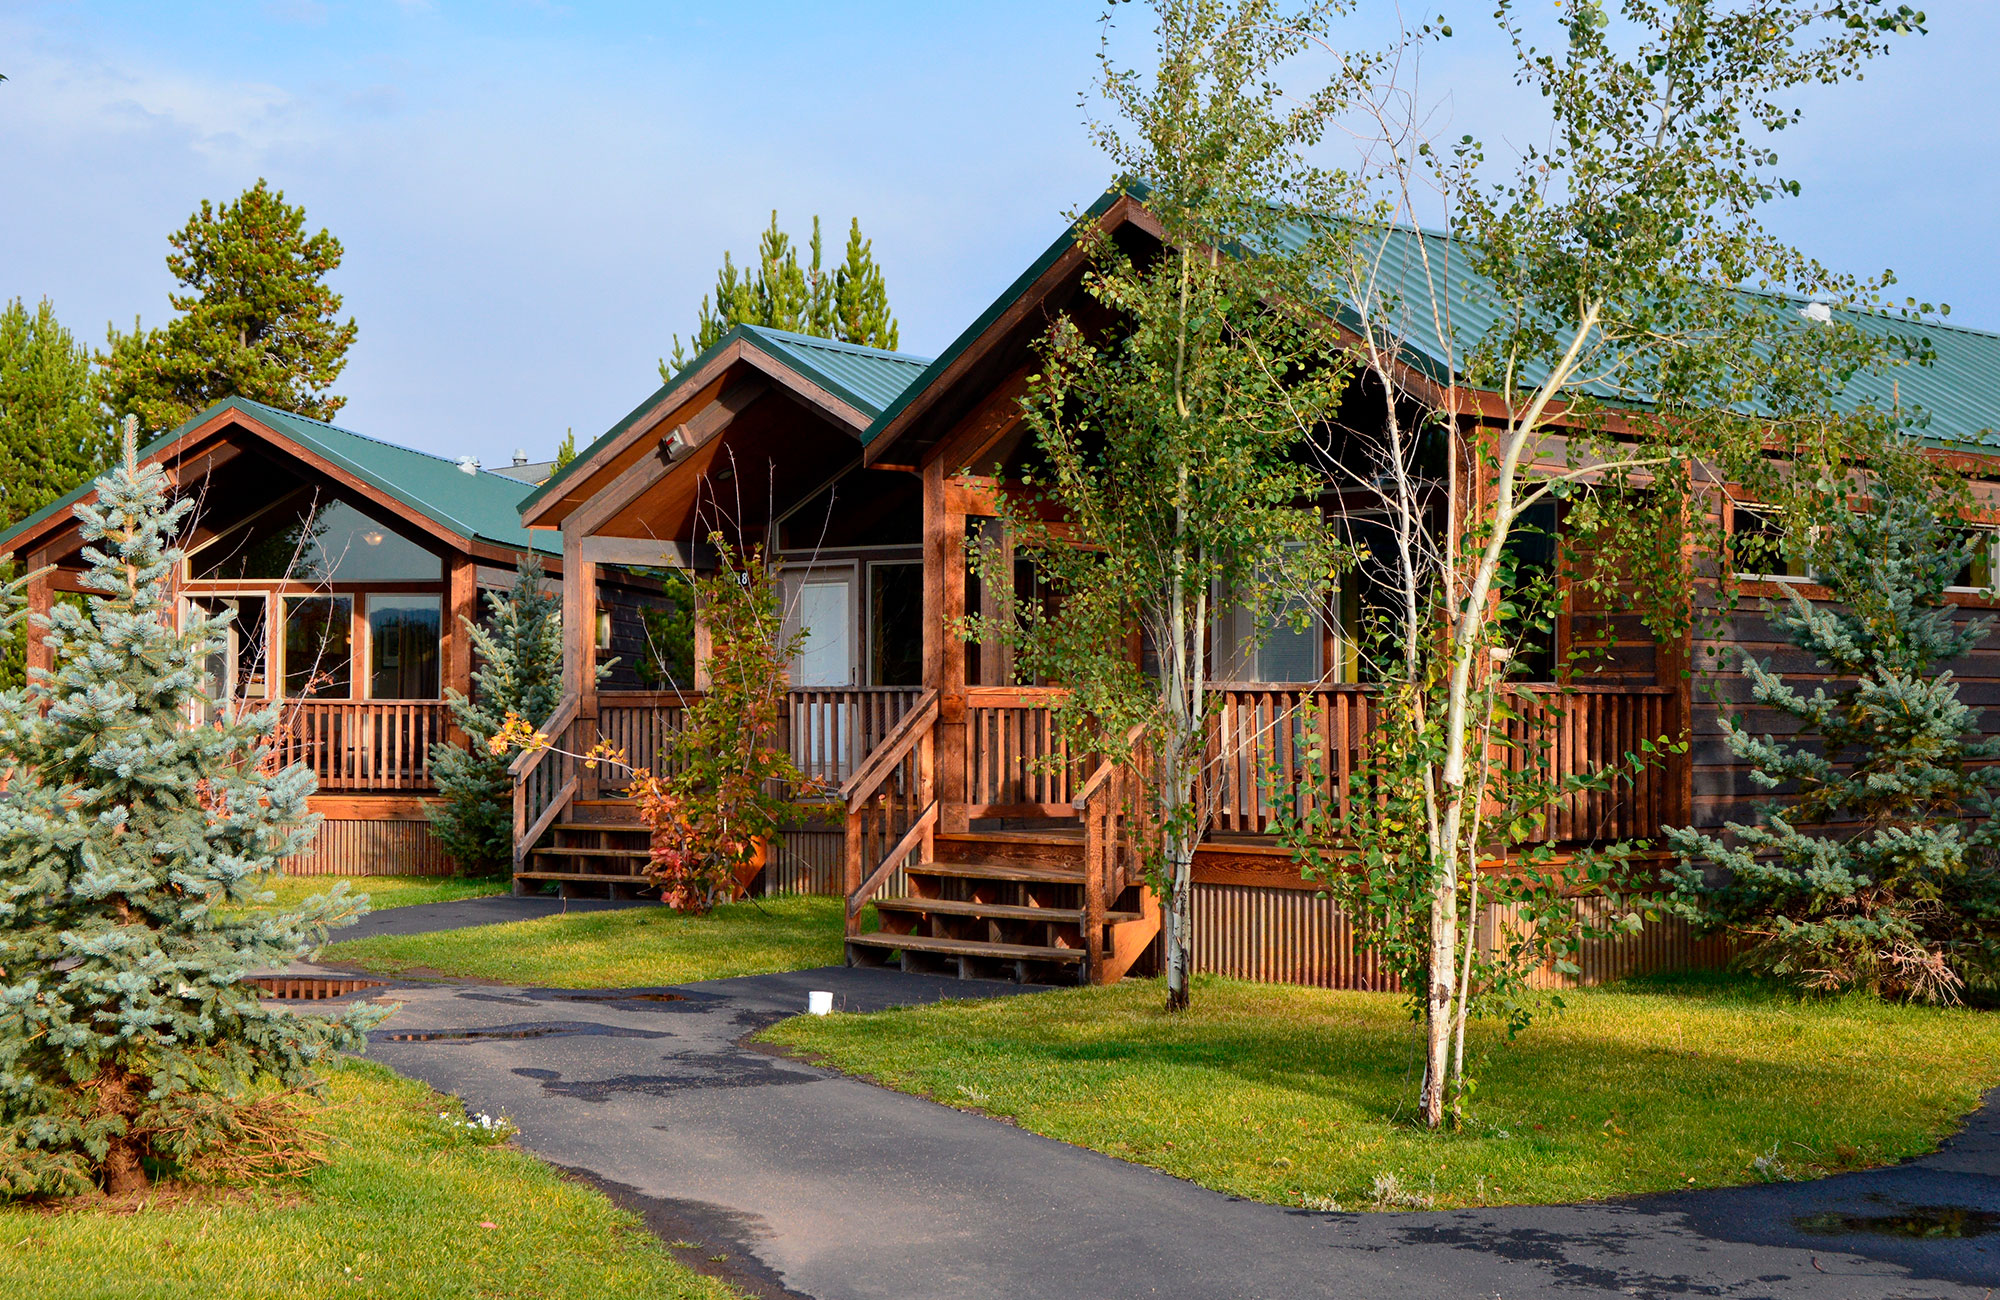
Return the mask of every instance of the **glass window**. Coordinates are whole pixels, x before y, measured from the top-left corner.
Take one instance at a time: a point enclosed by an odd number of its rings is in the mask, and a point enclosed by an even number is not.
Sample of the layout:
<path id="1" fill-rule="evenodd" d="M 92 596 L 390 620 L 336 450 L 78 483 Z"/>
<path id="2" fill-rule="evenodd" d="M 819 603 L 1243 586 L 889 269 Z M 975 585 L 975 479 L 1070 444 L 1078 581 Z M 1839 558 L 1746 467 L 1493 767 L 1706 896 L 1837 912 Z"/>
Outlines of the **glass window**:
<path id="1" fill-rule="evenodd" d="M 1280 593 L 1274 590 L 1265 599 L 1232 603 L 1228 608 L 1223 633 L 1235 643 L 1227 672 L 1232 679 L 1263 683 L 1308 683 L 1320 680 L 1323 632 L 1321 612 L 1314 594 L 1301 591 Z M 1272 571 L 1261 579 L 1269 586 L 1295 578 Z"/>
<path id="2" fill-rule="evenodd" d="M 1804 580 L 1810 575 L 1798 547 L 1787 538 L 1782 516 L 1770 508 L 1738 503 L 1732 509 L 1731 542 L 1735 568 L 1740 576 Z"/>
<path id="3" fill-rule="evenodd" d="M 284 653 L 285 687 L 287 695 L 310 698 L 350 698 L 352 693 L 352 601 L 348 596 L 314 596 L 288 599 L 285 603 Z"/>
<path id="4" fill-rule="evenodd" d="M 290 579 L 303 582 L 434 581 L 442 579 L 442 561 L 437 555 L 343 502 L 312 499 L 311 494 L 297 494 L 295 499 L 248 518 L 200 547 L 188 562 L 191 577 L 206 580 L 263 580 Z"/>
<path id="5" fill-rule="evenodd" d="M 434 699 L 439 697 L 440 633 L 441 597 L 434 595 L 395 595 L 371 594 L 367 597 L 370 655 L 370 697 L 377 699 Z"/>
<path id="6" fill-rule="evenodd" d="M 1996 534 L 1986 530 L 1966 530 L 1966 537 L 1972 548 L 1971 557 L 1954 579 L 1952 586 L 1983 590 L 1993 586 L 1993 557 Z"/>
<path id="7" fill-rule="evenodd" d="M 923 571 L 921 563 L 880 563 L 870 566 L 870 685 L 883 686 L 921 685 L 922 679 L 923 613 Z"/>
<path id="8" fill-rule="evenodd" d="M 1529 682 L 1555 682 L 1559 655 L 1556 614 L 1560 598 L 1556 586 L 1558 511 L 1555 503 L 1544 500 L 1531 506 L 1521 514 L 1510 531 L 1504 547 L 1508 564 L 1502 595 L 1501 637 L 1514 648 L 1519 678 Z"/>
<path id="9" fill-rule="evenodd" d="M 190 609 L 199 616 L 233 615 L 204 663 L 204 695 L 215 701 L 264 697 L 268 690 L 265 660 L 266 643 L 264 617 L 265 599 L 257 596 L 197 597 L 189 600 Z"/>

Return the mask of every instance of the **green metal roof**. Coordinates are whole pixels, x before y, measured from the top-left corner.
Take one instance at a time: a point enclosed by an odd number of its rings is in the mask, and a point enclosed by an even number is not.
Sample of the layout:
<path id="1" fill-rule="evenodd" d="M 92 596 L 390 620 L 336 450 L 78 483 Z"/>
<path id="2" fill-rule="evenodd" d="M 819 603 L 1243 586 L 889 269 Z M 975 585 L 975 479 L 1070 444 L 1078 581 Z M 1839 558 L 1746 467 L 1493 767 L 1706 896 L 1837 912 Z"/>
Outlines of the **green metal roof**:
<path id="1" fill-rule="evenodd" d="M 1931 365 L 1889 365 L 1851 378 L 1844 394 L 1854 403 L 1919 411 L 1929 419 L 1922 436 L 1941 445 L 1991 452 L 2000 451 L 2000 334 L 1958 326 L 1874 314 L 1842 312 L 1841 317 L 1879 335 L 1928 339 L 1936 353 Z M 1382 226 L 1377 261 L 1383 298 L 1405 305 L 1386 325 L 1405 341 L 1413 364 L 1443 379 L 1445 356 L 1465 357 L 1499 319 L 1502 306 L 1497 291 L 1473 273 L 1446 234 L 1418 227 Z M 1075 242 L 1074 225 L 1055 240 L 872 424 L 862 440 L 870 444 L 917 398 Z M 1446 286 L 1445 323 L 1455 347 L 1446 349 L 1440 324 L 1429 308 L 1428 274 Z M 1108 190 L 1083 216 L 1098 217 L 1126 193 L 1143 201 L 1147 188 L 1137 183 Z M 1285 243 L 1304 239 L 1305 229 L 1302 223 L 1277 233 Z M 1788 310 L 1805 307 L 1803 300 L 1773 298 Z M 1605 389 L 1597 396 L 1617 396 Z"/>
<path id="2" fill-rule="evenodd" d="M 519 512 L 526 513 L 563 483 L 576 467 L 615 442 L 645 415 L 690 381 L 711 359 L 739 341 L 755 348 L 770 360 L 794 372 L 855 409 L 879 426 L 881 412 L 895 401 L 932 364 L 928 358 L 759 326 L 741 324 L 732 328 L 586 448 L 572 461 L 519 503 Z"/>
<path id="3" fill-rule="evenodd" d="M 1841 394 L 1852 407 L 1867 404 L 1886 411 L 1896 404 L 1929 417 L 1921 436 L 1940 444 L 1988 450 L 2000 448 L 1994 429 L 2000 417 L 2000 335 L 1953 325 L 1874 313 L 1837 311 L 1838 318 L 1881 338 L 1928 339 L 1936 354 L 1930 365 L 1888 364 L 1854 375 Z M 1435 230 L 1397 226 L 1377 228 L 1380 243 L 1360 247 L 1379 270 L 1382 300 L 1393 306 L 1385 327 L 1418 355 L 1411 360 L 1442 378 L 1446 356 L 1464 358 L 1499 321 L 1504 305 L 1490 283 L 1473 273 L 1456 241 Z M 1755 294 L 1779 311 L 1801 311 L 1807 301 L 1787 295 Z M 1433 312 L 1426 277 L 1446 287 L 1444 322 Z M 1578 387 L 1604 399 L 1622 396 L 1607 386 L 1589 383 Z M 1300 238 L 1304 229 L 1295 226 L 1280 234 Z M 1446 328 L 1454 341 L 1451 351 L 1443 343 Z"/>
<path id="4" fill-rule="evenodd" d="M 860 438 L 865 446 L 872 444 L 918 395 L 930 387 L 983 332 L 1023 295 L 1075 242 L 1075 229 L 1080 221 L 1101 216 L 1120 198 L 1128 194 L 1143 198 L 1145 186 L 1113 186 L 1101 196 L 1068 228 L 971 323 L 953 341 L 914 382 L 909 383 L 895 400 L 886 406 Z"/>
<path id="5" fill-rule="evenodd" d="M 327 423 L 244 398 L 230 398 L 213 404 L 174 430 L 150 442 L 139 452 L 142 460 L 162 450 L 189 431 L 226 410 L 234 410 L 332 462 L 365 483 L 453 533 L 514 550 L 559 554 L 559 544 L 551 534 L 536 535 L 521 526 L 518 505 L 525 488 L 521 482 L 487 470 L 467 474 L 455 461 L 373 439 Z M 86 483 L 0 535 L 0 554 L 8 550 L 16 536 L 73 506 L 92 489 Z"/>

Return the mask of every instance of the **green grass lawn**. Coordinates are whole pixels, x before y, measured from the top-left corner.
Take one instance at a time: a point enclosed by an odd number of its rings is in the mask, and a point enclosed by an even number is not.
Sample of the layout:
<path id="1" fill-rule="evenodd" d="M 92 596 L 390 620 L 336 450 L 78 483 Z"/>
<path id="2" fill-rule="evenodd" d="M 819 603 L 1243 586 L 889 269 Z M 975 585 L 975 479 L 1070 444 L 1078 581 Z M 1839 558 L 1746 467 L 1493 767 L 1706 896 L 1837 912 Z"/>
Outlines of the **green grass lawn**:
<path id="1" fill-rule="evenodd" d="M 1930 1151 L 2000 1078 L 2000 1014 L 1883 1005 L 1860 997 L 1808 1002 L 1733 978 L 1712 975 L 1567 994 L 1568 1010 L 1542 1018 L 1511 1046 L 1483 1035 L 1470 1121 L 1460 1133 L 1430 1134 L 1411 1124 L 1411 1102 L 1422 1067 L 1419 1040 L 1400 997 L 1201 979 L 1189 1014 L 1167 1017 L 1157 981 L 881 1013 L 789 1019 L 760 1037 L 902 1090 L 1009 1118 L 1032 1131 L 1149 1165 L 1227 1193 L 1288 1205 L 1393 1208 L 1373 1190 L 1380 1175 L 1439 1206 L 1557 1202 L 1759 1180 L 1776 1174 L 1753 1163 L 1773 1155 L 1792 1178 L 1878 1164 Z"/>
<path id="2" fill-rule="evenodd" d="M 720 1300 L 738 1293 L 683 1266 L 629 1215 L 592 1189 L 563 1180 L 549 1167 L 518 1150 L 482 1145 L 451 1132 L 436 1116 L 460 1113 L 458 1103 L 373 1065 L 354 1063 L 333 1071 L 325 1126 L 334 1138 L 332 1162 L 300 1181 L 232 1196 L 198 1196 L 141 1211 L 0 1209 L 0 1296 L 217 1300 L 349 1296 L 435 1298 L 537 1297 L 588 1300 L 606 1296 Z"/>
<path id="3" fill-rule="evenodd" d="M 390 975 L 415 970 L 543 987 L 583 988 L 661 985 L 837 964 L 843 959 L 842 900 L 831 897 L 786 896 L 725 905 L 706 917 L 687 917 L 660 906 L 593 912 L 429 934 L 373 937 L 332 944 L 321 960 Z"/>
<path id="4" fill-rule="evenodd" d="M 512 883 L 505 878 L 473 878 L 394 876 L 311 876 L 277 876 L 266 881 L 263 888 L 275 896 L 268 906 L 278 909 L 294 907 L 309 897 L 329 892 L 344 880 L 352 893 L 368 895 L 371 910 L 472 898 L 509 892 Z"/>

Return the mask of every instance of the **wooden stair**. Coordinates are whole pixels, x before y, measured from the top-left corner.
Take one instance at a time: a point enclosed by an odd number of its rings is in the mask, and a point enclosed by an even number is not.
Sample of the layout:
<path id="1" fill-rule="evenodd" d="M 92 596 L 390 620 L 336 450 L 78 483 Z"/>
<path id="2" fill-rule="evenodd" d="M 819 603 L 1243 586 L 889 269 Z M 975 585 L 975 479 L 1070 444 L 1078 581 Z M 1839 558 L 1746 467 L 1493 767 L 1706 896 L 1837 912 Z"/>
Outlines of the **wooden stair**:
<path id="1" fill-rule="evenodd" d="M 1103 924 L 1105 963 L 1116 971 L 1090 972 L 1082 837 L 1079 831 L 937 834 L 930 859 L 902 870 L 902 891 L 873 898 L 881 929 L 847 937 L 849 965 L 900 965 L 903 970 L 953 973 L 962 978 L 1004 978 L 1026 983 L 1075 983 L 1121 977 L 1143 955 L 1159 925 L 1158 907 L 1144 886 L 1133 886 L 1109 901 Z"/>
<path id="2" fill-rule="evenodd" d="M 553 824 L 543 840 L 529 852 L 526 867 L 514 875 L 517 894 L 555 885 L 560 896 L 622 899 L 654 897 L 658 892 L 643 876 L 649 857 L 650 832 L 639 822 L 636 810 L 626 799 L 573 800 L 564 819 Z"/>

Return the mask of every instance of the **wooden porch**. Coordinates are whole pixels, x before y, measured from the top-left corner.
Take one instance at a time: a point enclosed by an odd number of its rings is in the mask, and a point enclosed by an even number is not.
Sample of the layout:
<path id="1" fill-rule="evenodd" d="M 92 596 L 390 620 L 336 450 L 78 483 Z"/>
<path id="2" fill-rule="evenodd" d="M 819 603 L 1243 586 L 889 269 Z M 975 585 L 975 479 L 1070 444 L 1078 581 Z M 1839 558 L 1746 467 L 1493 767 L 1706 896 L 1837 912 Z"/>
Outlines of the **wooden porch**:
<path id="1" fill-rule="evenodd" d="M 1142 880 L 1133 771 L 1068 751 L 1053 728 L 1054 689 L 970 687 L 954 720 L 935 689 L 855 688 L 792 691 L 783 739 L 802 771 L 824 784 L 817 793 L 842 838 L 836 889 L 845 897 L 850 960 L 1036 980 L 1114 981 L 1143 961 L 1159 929 L 1159 907 Z M 1306 886 L 1272 838 L 1274 797 L 1344 801 L 1375 724 L 1372 687 L 1217 683 L 1206 774 L 1214 810 L 1198 865 L 1296 890 Z M 694 696 L 689 693 L 601 693 L 592 717 L 567 700 L 547 728 L 556 747 L 520 756 L 515 765 L 516 887 L 620 895 L 644 893 L 645 836 L 623 799 L 625 776 L 574 758 L 605 738 L 642 764 L 656 766 Z M 1524 715 L 1547 743 L 1540 752 L 1554 775 L 1603 771 L 1680 726 L 1681 702 L 1671 686 L 1524 687 Z M 1571 793 L 1553 808 L 1537 838 L 1557 846 L 1648 836 L 1682 815 L 1685 771 L 1666 758 L 1609 788 Z M 1306 781 L 1305 738 L 1324 736 L 1328 758 L 1319 784 Z M 864 934 L 861 921 L 873 904 L 881 929 Z"/>

